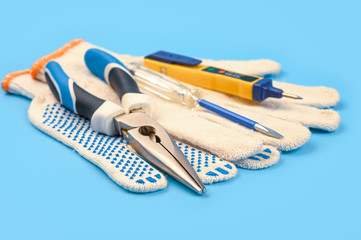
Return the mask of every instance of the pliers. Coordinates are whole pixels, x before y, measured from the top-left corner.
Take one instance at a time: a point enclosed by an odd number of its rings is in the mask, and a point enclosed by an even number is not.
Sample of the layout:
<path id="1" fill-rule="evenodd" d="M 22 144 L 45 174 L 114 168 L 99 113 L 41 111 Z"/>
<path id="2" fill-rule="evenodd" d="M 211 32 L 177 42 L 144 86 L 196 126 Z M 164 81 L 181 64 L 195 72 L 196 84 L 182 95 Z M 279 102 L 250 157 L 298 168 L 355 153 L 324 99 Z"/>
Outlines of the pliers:
<path id="1" fill-rule="evenodd" d="M 91 128 L 98 132 L 112 136 L 121 134 L 134 150 L 146 160 L 198 193 L 201 194 L 206 190 L 203 184 L 186 158 L 163 127 L 148 115 L 152 107 L 150 96 L 141 93 L 131 73 L 120 61 L 110 54 L 98 49 L 89 49 L 84 56 L 85 63 L 89 70 L 113 88 L 121 100 L 123 107 L 110 101 L 104 100 L 97 97 L 83 89 L 70 78 L 66 74 L 58 63 L 54 61 L 50 61 L 45 68 L 45 77 L 50 88 L 56 99 L 64 106 L 75 113 L 90 120 Z"/>

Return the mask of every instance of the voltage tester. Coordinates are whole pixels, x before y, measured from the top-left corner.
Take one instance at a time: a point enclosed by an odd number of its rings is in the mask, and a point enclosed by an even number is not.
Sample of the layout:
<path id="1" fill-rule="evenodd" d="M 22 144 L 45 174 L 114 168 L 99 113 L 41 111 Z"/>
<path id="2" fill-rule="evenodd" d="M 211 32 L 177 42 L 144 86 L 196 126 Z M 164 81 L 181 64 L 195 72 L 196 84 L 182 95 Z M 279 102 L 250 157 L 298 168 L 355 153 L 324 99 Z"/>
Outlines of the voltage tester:
<path id="1" fill-rule="evenodd" d="M 269 97 L 278 98 L 287 97 L 295 99 L 303 99 L 295 94 L 284 93 L 282 89 L 274 87 L 271 79 L 258 76 L 248 75 L 234 72 L 210 66 L 202 65 L 201 60 L 164 51 L 159 51 L 144 57 L 144 65 L 149 68 L 167 75 L 181 81 L 189 83 L 193 85 L 241 97 L 242 98 L 260 102 Z"/>

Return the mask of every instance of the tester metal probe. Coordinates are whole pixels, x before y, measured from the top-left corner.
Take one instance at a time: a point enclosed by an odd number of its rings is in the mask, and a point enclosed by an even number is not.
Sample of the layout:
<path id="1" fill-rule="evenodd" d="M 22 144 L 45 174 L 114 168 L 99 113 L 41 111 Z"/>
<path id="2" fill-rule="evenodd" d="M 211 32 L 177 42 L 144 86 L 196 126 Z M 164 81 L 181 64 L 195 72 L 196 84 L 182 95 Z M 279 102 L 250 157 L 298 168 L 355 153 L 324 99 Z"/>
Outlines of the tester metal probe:
<path id="1" fill-rule="evenodd" d="M 139 86 L 145 91 L 148 93 L 156 95 L 164 99 L 180 103 L 190 108 L 194 108 L 198 105 L 206 109 L 247 127 L 272 137 L 279 138 L 283 138 L 283 136 L 275 131 L 260 124 L 252 120 L 235 113 L 220 106 L 200 98 L 198 91 L 189 89 L 173 78 L 157 72 L 136 63 L 132 63 L 128 65 L 129 69 L 135 77 Z"/>
<path id="2" fill-rule="evenodd" d="M 85 55 L 85 62 L 89 70 L 112 87 L 121 99 L 123 107 L 110 101 L 106 101 L 95 96 L 83 89 L 67 76 L 58 63 L 54 61 L 49 62 L 46 66 L 45 71 L 45 76 L 51 90 L 54 95 L 59 102 L 70 110 L 90 120 L 91 127 L 96 131 L 110 135 L 121 135 L 131 145 L 133 149 L 145 159 L 155 166 L 198 193 L 201 194 L 205 192 L 205 187 L 186 158 L 163 127 L 156 121 L 146 114 L 146 110 L 144 106 L 149 106 L 149 97 L 141 93 L 132 75 L 126 67 L 118 60 L 109 54 L 98 49 L 89 49 Z"/>
<path id="3" fill-rule="evenodd" d="M 256 76 L 237 73 L 222 69 L 210 66 L 202 65 L 200 60 L 193 58 L 164 51 L 159 51 L 144 57 L 144 66 L 165 74 L 178 80 L 192 84 L 204 88 L 238 96 L 245 99 L 261 102 L 269 97 L 276 98 L 286 97 L 296 99 L 303 99 L 299 96 L 288 93 L 284 93 L 282 89 L 277 88 L 272 85 L 272 80 L 267 78 Z"/>

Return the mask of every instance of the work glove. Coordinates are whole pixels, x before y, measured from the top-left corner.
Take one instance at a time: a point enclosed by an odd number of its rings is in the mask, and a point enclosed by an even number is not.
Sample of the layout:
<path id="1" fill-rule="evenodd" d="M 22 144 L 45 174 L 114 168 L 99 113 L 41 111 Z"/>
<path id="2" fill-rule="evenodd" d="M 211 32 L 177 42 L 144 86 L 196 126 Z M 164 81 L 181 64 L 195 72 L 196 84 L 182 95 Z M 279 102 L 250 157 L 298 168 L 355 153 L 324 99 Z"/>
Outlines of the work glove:
<path id="1" fill-rule="evenodd" d="M 326 131 L 334 131 L 339 126 L 340 116 L 333 109 L 318 109 L 334 106 L 339 100 L 339 95 L 336 90 L 325 87 L 307 87 L 274 81 L 274 85 L 281 88 L 285 91 L 302 96 L 304 100 L 276 99 L 268 99 L 261 103 L 254 102 L 214 91 L 199 88 L 186 84 L 186 86 L 200 91 L 205 99 L 258 122 L 277 131 L 285 137 L 281 139 L 273 138 L 251 130 L 202 108 L 198 108 L 192 111 L 179 104 L 166 101 L 155 97 L 155 105 L 154 118 L 162 124 L 170 134 L 174 138 L 211 153 L 221 158 L 232 162 L 240 167 L 251 169 L 258 169 L 267 167 L 276 163 L 279 158 L 279 151 L 289 151 L 300 147 L 309 140 L 311 133 L 308 128 L 314 128 Z M 51 58 L 55 56 L 57 61 L 62 65 L 65 71 L 75 78 L 88 90 L 94 94 L 111 101 L 119 101 L 116 96 L 109 93 L 105 84 L 97 80 L 85 66 L 84 55 L 88 49 L 98 47 L 81 40 L 71 42 L 52 54 L 41 59 L 33 65 L 31 73 L 34 79 L 45 81 L 43 72 L 44 64 Z M 280 64 L 270 60 L 242 61 L 221 61 L 203 60 L 204 64 L 253 75 L 276 75 L 280 70 Z M 132 62 L 142 63 L 142 58 L 111 53 L 126 65 Z"/>
<path id="2" fill-rule="evenodd" d="M 173 138 L 189 143 L 194 146 L 192 137 L 205 142 L 204 149 L 208 152 L 212 151 L 222 153 L 218 150 L 225 149 L 223 156 L 228 156 L 228 159 L 236 159 L 235 164 L 244 168 L 257 169 L 268 167 L 274 165 L 279 159 L 280 154 L 278 150 L 271 146 L 264 145 L 260 139 L 254 138 L 250 138 L 245 141 L 246 137 L 234 131 L 216 124 L 209 126 L 209 122 L 202 118 L 199 121 L 199 116 L 193 116 L 193 112 L 181 107 L 181 111 L 187 110 L 182 117 L 174 120 L 175 125 L 181 119 L 188 116 L 189 117 L 183 124 L 186 122 L 193 125 L 186 129 L 181 129 L 177 132 L 191 133 L 184 137 L 179 134 L 172 134 L 177 128 L 170 125 L 166 128 Z M 31 74 L 33 78 L 41 81 L 45 81 L 43 69 L 46 63 L 53 59 L 60 63 L 66 73 L 76 80 L 84 88 L 93 94 L 108 100 L 119 103 L 119 100 L 112 90 L 91 73 L 84 64 L 84 55 L 87 49 L 97 47 L 82 40 L 73 40 L 58 50 L 38 60 L 32 67 Z M 172 118 L 177 115 L 173 109 L 169 109 L 172 114 L 167 114 L 167 108 L 172 108 L 172 103 L 166 102 L 159 99 L 155 99 L 155 112 L 153 117 L 162 124 L 172 122 Z M 253 62 L 260 66 L 264 66 L 263 68 L 259 67 L 261 71 L 271 75 L 273 70 L 279 71 L 279 64 L 269 60 L 259 60 Z M 119 60 L 126 64 L 136 61 L 142 61 L 142 58 L 138 58 L 126 55 L 119 55 L 111 53 L 119 58 Z M 210 139 L 208 130 L 215 132 Z M 201 125 L 207 122 L 207 128 Z M 246 66 L 249 62 L 244 62 Z M 173 105 L 177 108 L 179 105 Z"/>
<path id="3" fill-rule="evenodd" d="M 46 83 L 33 80 L 28 70 L 8 74 L 4 79 L 2 85 L 7 92 L 32 99 L 28 112 L 29 118 L 32 124 L 45 133 L 54 138 L 78 152 L 82 156 L 100 168 L 116 183 L 125 189 L 134 192 L 149 192 L 159 190 L 166 187 L 167 181 L 164 175 L 150 164 L 149 164 L 134 152 L 128 144 L 123 138 L 118 136 L 114 137 L 98 133 L 91 129 L 89 121 L 70 111 L 57 102 Z M 227 180 L 235 176 L 237 172 L 237 168 L 231 163 L 224 161 L 213 155 L 178 141 L 176 142 L 178 146 L 188 159 L 203 183 L 208 184 Z M 113 91 L 105 85 L 103 85 L 103 90 L 114 96 L 113 100 L 118 99 Z M 75 81 L 79 76 L 74 76 L 69 74 Z"/>

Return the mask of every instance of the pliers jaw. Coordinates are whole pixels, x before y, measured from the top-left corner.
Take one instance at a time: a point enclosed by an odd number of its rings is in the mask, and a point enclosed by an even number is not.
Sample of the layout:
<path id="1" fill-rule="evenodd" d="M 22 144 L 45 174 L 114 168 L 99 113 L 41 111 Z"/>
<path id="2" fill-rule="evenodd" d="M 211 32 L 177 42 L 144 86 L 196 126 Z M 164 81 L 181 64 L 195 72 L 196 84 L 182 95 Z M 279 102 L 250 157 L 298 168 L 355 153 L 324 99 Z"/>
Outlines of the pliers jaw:
<path id="1" fill-rule="evenodd" d="M 128 114 L 122 114 L 114 118 L 115 125 L 118 131 L 141 156 L 148 161 L 176 179 L 189 187 L 193 190 L 200 194 L 205 193 L 205 187 L 183 154 L 162 126 L 143 112 L 135 112 Z"/>

